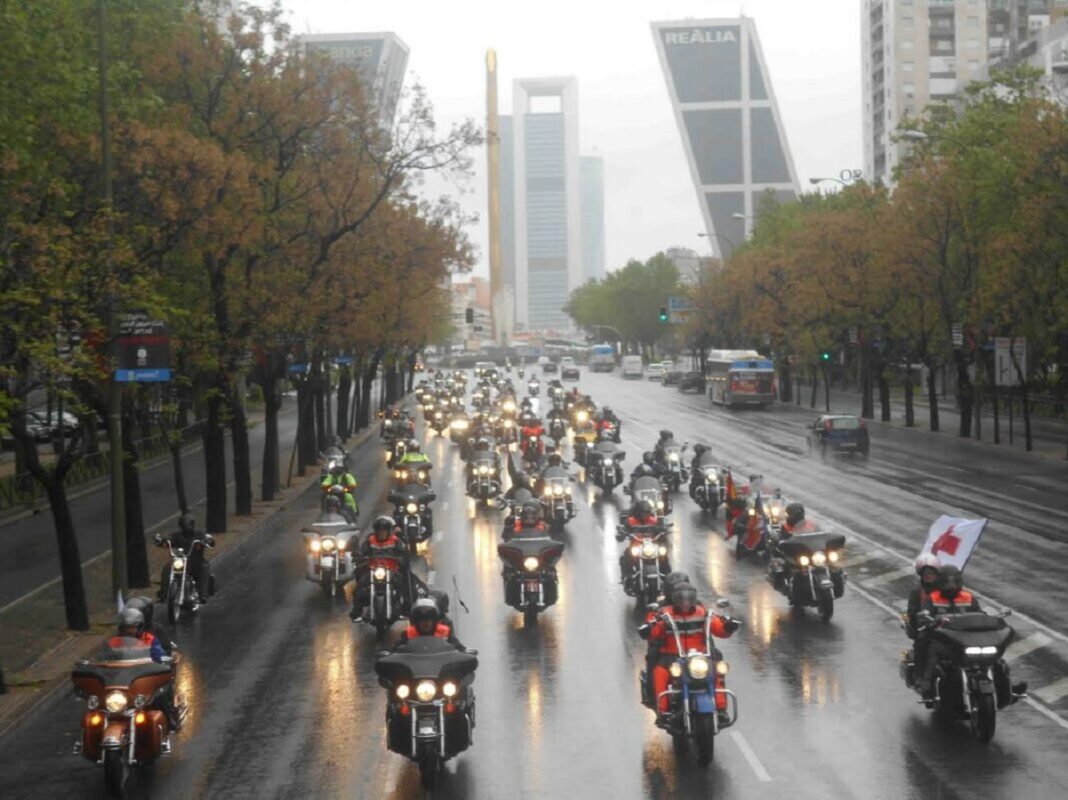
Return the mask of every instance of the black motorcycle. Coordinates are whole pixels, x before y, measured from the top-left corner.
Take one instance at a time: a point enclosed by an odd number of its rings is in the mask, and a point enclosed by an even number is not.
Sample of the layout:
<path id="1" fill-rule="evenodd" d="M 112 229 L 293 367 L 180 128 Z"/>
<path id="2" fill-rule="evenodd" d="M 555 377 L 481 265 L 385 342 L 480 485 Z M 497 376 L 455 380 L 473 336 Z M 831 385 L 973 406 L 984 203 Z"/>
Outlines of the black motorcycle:
<path id="1" fill-rule="evenodd" d="M 210 586 L 200 586 L 200 581 L 190 568 L 190 557 L 195 554 L 203 560 L 203 549 L 215 547 L 215 541 L 211 534 L 206 533 L 192 541 L 188 555 L 181 547 L 174 547 L 169 539 L 157 534 L 154 538 L 155 546 L 167 547 L 170 552 L 170 562 L 166 577 L 167 588 L 161 602 L 166 606 L 168 619 L 171 625 L 177 625 L 183 612 L 196 613 L 200 606 L 200 599 L 212 591 Z"/>
<path id="2" fill-rule="evenodd" d="M 844 593 L 846 574 L 839 564 L 841 552 L 845 544 L 845 535 L 816 532 L 793 535 L 782 541 L 772 541 L 769 546 L 770 554 L 766 576 L 770 584 L 788 599 L 791 606 L 802 608 L 808 606 L 817 608 L 823 622 L 829 621 L 833 616 L 835 599 L 840 599 Z"/>
<path id="3" fill-rule="evenodd" d="M 726 471 L 713 463 L 702 463 L 693 468 L 691 473 L 690 496 L 704 512 L 714 514 L 726 499 Z"/>
<path id="4" fill-rule="evenodd" d="M 661 466 L 661 481 L 671 492 L 679 492 L 682 484 L 689 480 L 689 472 L 683 462 L 683 456 L 688 447 L 687 443 L 681 446 L 671 440 L 663 448 Z"/>
<path id="5" fill-rule="evenodd" d="M 630 496 L 632 503 L 636 503 L 643 500 L 647 502 L 657 515 L 659 524 L 666 527 L 667 521 L 667 516 L 673 512 L 673 504 L 666 490 L 661 481 L 651 475 L 637 477 L 632 480 L 629 486 L 625 487 L 624 493 Z"/>
<path id="6" fill-rule="evenodd" d="M 925 613 L 920 614 L 921 630 L 931 637 L 930 653 L 932 658 L 937 650 L 945 654 L 934 667 L 934 695 L 925 701 L 926 706 L 946 718 L 969 721 L 973 735 L 984 745 L 994 737 L 997 711 L 1007 707 L 1026 697 L 1026 683 L 1011 686 L 1008 665 L 1004 659 L 1005 650 L 1015 638 L 1015 632 L 1004 619 L 1012 611 L 1007 609 L 1000 613 L 970 612 L 934 618 Z M 914 661 L 914 651 L 903 653 L 899 671 L 906 684 L 922 696 Z"/>
<path id="7" fill-rule="evenodd" d="M 564 467 L 549 466 L 543 471 L 539 484 L 541 488 L 541 500 L 543 511 L 543 516 L 550 526 L 557 530 L 576 516 L 572 493 L 570 475 Z"/>
<path id="8" fill-rule="evenodd" d="M 498 544 L 498 555 L 504 563 L 502 574 L 506 604 L 524 614 L 525 625 L 534 626 L 538 613 L 555 604 L 558 597 L 558 578 L 555 566 L 564 551 L 564 544 L 547 536 L 522 534 Z"/>
<path id="9" fill-rule="evenodd" d="M 412 554 L 416 554 L 418 544 L 429 539 L 433 532 L 432 512 L 430 505 L 436 498 L 436 493 L 420 483 L 410 483 L 389 493 L 388 501 L 394 505 L 393 518 Z"/>
<path id="10" fill-rule="evenodd" d="M 418 763 L 424 788 L 432 792 L 436 787 L 445 762 L 471 746 L 475 724 L 475 696 L 471 686 L 478 663 L 476 650 L 460 651 L 443 639 L 432 636 L 420 636 L 409 641 L 395 652 L 382 652 L 374 665 L 381 684 L 389 692 L 386 719 L 388 749 Z"/>
<path id="11" fill-rule="evenodd" d="M 567 429 L 567 422 L 566 418 L 557 415 L 549 417 L 548 424 L 548 434 L 553 440 L 555 445 L 559 447 L 562 440 L 566 437 Z"/>
<path id="12" fill-rule="evenodd" d="M 611 440 L 599 442 L 586 452 L 586 472 L 594 484 L 605 494 L 611 494 L 616 486 L 623 483 L 623 471 L 621 463 L 625 457 L 625 452 L 616 448 Z"/>
<path id="13" fill-rule="evenodd" d="M 617 539 L 627 541 L 621 561 L 623 591 L 629 596 L 638 598 L 643 608 L 655 604 L 663 592 L 664 582 L 671 569 L 668 553 L 667 540 L 668 529 L 658 525 L 633 527 L 621 523 L 617 528 Z"/>
<path id="14" fill-rule="evenodd" d="M 488 451 L 478 451 L 469 463 L 467 487 L 467 494 L 474 499 L 484 507 L 488 507 L 491 500 L 498 498 L 501 492 L 501 477 L 497 459 L 495 453 Z"/>

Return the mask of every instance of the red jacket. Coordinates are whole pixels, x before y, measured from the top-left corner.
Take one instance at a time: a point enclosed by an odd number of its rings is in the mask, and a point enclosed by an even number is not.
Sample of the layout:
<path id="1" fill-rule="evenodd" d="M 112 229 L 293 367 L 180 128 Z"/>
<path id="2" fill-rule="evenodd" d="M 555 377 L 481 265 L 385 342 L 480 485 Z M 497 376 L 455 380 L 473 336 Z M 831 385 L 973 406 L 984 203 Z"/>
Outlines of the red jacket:
<path id="1" fill-rule="evenodd" d="M 980 607 L 971 592 L 965 589 L 961 589 L 955 598 L 951 599 L 943 596 L 941 590 L 937 589 L 927 595 L 925 607 L 934 617 L 971 611 L 979 611 Z"/>
<path id="2" fill-rule="evenodd" d="M 514 523 L 514 531 L 517 533 L 521 533 L 525 531 L 536 532 L 543 532 L 545 529 L 545 525 L 543 521 L 539 521 L 532 527 L 524 527 L 518 515 Z"/>
<path id="3" fill-rule="evenodd" d="M 655 514 L 643 518 L 633 515 L 629 515 L 627 519 L 627 526 L 632 528 L 636 527 L 653 526 L 658 524 L 658 519 Z"/>
<path id="4" fill-rule="evenodd" d="M 449 627 L 439 622 L 437 624 L 433 635 L 438 638 L 444 639 L 448 639 L 451 632 Z M 406 629 L 404 636 L 408 641 L 419 637 L 422 635 L 415 626 L 409 625 Z"/>
<path id="5" fill-rule="evenodd" d="M 406 548 L 404 543 L 395 533 L 391 533 L 382 543 L 372 534 L 366 541 L 364 553 L 369 559 L 369 569 L 373 569 L 377 566 L 383 566 L 390 570 L 395 572 L 399 571 L 401 564 L 399 556 Z"/>
<path id="6" fill-rule="evenodd" d="M 709 644 L 705 636 L 706 623 L 709 613 L 703 606 L 697 605 L 689 614 L 683 615 L 671 605 L 660 612 L 650 631 L 649 639 L 650 643 L 659 645 L 659 653 L 667 655 L 681 655 L 691 650 L 702 652 L 709 650 Z M 727 639 L 730 635 L 726 630 L 723 620 L 717 615 L 712 615 L 711 624 L 711 631 L 714 636 Z M 677 629 L 684 653 L 678 652 L 674 629 Z M 672 624 L 665 618 L 669 618 L 675 623 L 673 628 Z"/>

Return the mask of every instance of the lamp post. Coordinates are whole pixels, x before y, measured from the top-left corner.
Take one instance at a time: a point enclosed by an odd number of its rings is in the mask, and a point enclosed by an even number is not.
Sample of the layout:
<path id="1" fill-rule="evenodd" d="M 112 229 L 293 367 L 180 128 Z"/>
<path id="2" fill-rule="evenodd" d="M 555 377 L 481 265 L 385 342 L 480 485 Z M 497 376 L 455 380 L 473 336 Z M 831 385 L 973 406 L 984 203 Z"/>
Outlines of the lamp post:
<path id="1" fill-rule="evenodd" d="M 696 236 L 704 238 L 715 238 L 722 239 L 729 245 L 731 253 L 736 247 L 734 241 L 729 237 L 724 234 L 718 233 L 712 233 L 698 232 Z"/>

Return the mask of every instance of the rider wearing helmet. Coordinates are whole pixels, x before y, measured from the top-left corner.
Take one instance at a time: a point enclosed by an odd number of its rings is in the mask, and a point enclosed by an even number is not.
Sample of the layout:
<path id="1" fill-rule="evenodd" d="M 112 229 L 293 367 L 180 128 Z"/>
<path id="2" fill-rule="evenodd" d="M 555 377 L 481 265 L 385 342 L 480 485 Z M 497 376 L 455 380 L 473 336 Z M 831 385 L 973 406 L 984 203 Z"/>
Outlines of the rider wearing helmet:
<path id="1" fill-rule="evenodd" d="M 542 507 L 538 500 L 532 498 L 523 502 L 516 515 L 513 528 L 514 535 L 521 535 L 525 533 L 529 535 L 541 535 L 546 528 L 542 517 Z"/>
<path id="2" fill-rule="evenodd" d="M 161 663 L 163 658 L 166 654 L 160 641 L 151 633 L 146 630 L 145 618 L 143 613 L 137 606 L 127 606 L 119 613 L 117 621 L 117 634 L 109 642 L 109 646 L 115 649 L 120 649 L 128 645 L 122 640 L 127 639 L 136 639 L 140 644 L 149 648 L 151 657 L 154 662 Z"/>
<path id="3" fill-rule="evenodd" d="M 944 564 L 938 567 L 936 588 L 928 593 L 921 612 L 916 615 L 917 635 L 915 649 L 915 671 L 920 677 L 920 686 L 926 700 L 933 695 L 934 670 L 939 662 L 950 655 L 943 644 L 931 639 L 931 631 L 938 618 L 961 613 L 981 611 L 978 602 L 971 593 L 963 588 L 962 577 L 959 568 L 951 564 Z"/>
<path id="4" fill-rule="evenodd" d="M 210 564 L 205 555 L 205 547 L 213 546 L 210 542 L 210 537 L 196 531 L 195 519 L 191 513 L 185 512 L 179 518 L 177 532 L 165 535 L 160 535 L 155 542 L 161 546 L 168 541 L 172 549 L 181 549 L 185 555 L 187 563 L 186 567 L 188 576 L 192 577 L 195 583 L 201 604 L 207 604 L 209 595 L 214 594 L 214 579 L 211 574 Z M 165 601 L 168 587 L 170 583 L 172 560 L 168 558 L 162 569 L 158 598 L 161 602 Z"/>
<path id="5" fill-rule="evenodd" d="M 812 532 L 817 530 L 817 526 L 810 520 L 806 519 L 805 514 L 805 509 L 803 504 L 797 501 L 788 503 L 785 507 L 785 519 L 781 527 L 781 532 L 780 539 L 786 539 L 795 534 Z"/>
<path id="6" fill-rule="evenodd" d="M 118 636 L 108 644 L 113 647 L 118 645 L 117 639 L 125 637 L 136 638 L 149 645 L 152 661 L 161 662 L 164 655 L 171 656 L 173 647 L 169 634 L 154 622 L 154 606 L 150 598 L 138 595 L 127 600 L 119 618 Z M 172 731 L 181 730 L 182 716 L 174 705 L 173 683 L 169 683 L 158 691 L 150 706 L 164 713 L 168 720 Z"/>
<path id="7" fill-rule="evenodd" d="M 652 505 L 647 500 L 639 500 L 634 503 L 626 521 L 626 525 L 630 528 L 650 526 L 658 524 L 658 518 Z"/>
<path id="8" fill-rule="evenodd" d="M 447 641 L 451 634 L 451 629 L 442 622 L 442 613 L 437 603 L 432 599 L 428 597 L 417 600 L 412 606 L 409 618 L 409 624 L 405 630 L 392 646 L 390 650 L 396 650 L 403 647 L 410 641 L 420 637 L 435 637 Z"/>
<path id="9" fill-rule="evenodd" d="M 667 429 L 663 429 L 659 431 L 659 438 L 654 447 L 654 455 L 655 461 L 660 462 L 666 461 L 666 446 L 670 443 L 674 441 L 674 435 L 672 431 Z"/>
<path id="10" fill-rule="evenodd" d="M 938 574 L 942 564 L 938 556 L 929 552 L 923 552 L 914 562 L 914 568 L 919 582 L 910 592 L 907 603 L 907 620 L 906 631 L 910 638 L 917 639 L 917 617 L 926 605 L 928 597 L 937 589 L 938 581 Z"/>
<path id="11" fill-rule="evenodd" d="M 320 485 L 323 492 L 327 493 L 335 485 L 342 487 L 344 491 L 343 506 L 351 523 L 355 523 L 359 513 L 358 506 L 356 502 L 355 491 L 358 485 L 356 479 L 347 469 L 343 463 L 335 463 L 329 474 L 324 478 Z"/>
<path id="12" fill-rule="evenodd" d="M 397 533 L 395 522 L 389 515 L 380 515 L 373 522 L 371 532 L 360 546 L 361 565 L 358 573 L 356 587 L 353 593 L 353 605 L 349 616 L 354 620 L 359 618 L 368 600 L 373 566 L 384 566 L 399 577 L 393 583 L 400 596 L 402 607 L 407 607 L 409 602 L 408 547 Z"/>
<path id="13" fill-rule="evenodd" d="M 448 628 L 450 632 L 448 638 L 449 643 L 460 649 L 465 649 L 461 642 L 457 638 L 455 632 L 455 625 L 449 616 L 450 599 L 448 593 L 443 590 L 436 588 L 429 588 L 429 596 L 437 604 L 441 614 L 440 623 Z"/>

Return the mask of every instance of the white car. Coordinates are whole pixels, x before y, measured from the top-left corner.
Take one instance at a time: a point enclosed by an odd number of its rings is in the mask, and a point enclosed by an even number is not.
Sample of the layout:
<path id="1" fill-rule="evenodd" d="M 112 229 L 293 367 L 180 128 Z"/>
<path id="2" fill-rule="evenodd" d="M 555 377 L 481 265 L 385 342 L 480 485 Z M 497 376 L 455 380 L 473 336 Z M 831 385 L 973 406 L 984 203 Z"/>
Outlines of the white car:
<path id="1" fill-rule="evenodd" d="M 650 363 L 646 369 L 646 376 L 648 380 L 657 381 L 662 381 L 665 371 L 664 365 L 661 363 Z"/>

